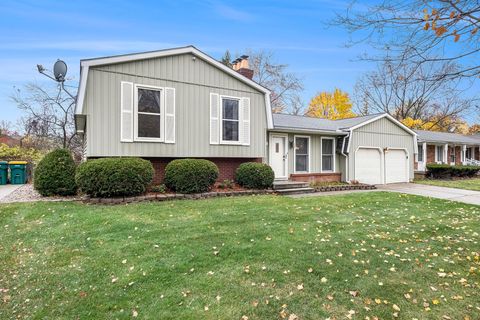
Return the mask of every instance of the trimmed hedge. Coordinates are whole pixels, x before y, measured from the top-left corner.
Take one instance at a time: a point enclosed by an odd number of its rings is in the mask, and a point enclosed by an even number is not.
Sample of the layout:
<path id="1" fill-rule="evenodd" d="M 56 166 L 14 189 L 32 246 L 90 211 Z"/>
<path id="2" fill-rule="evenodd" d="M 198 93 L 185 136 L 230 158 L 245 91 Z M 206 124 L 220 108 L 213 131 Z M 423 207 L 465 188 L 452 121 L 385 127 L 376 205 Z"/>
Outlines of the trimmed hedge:
<path id="1" fill-rule="evenodd" d="M 427 176 L 434 178 L 440 178 L 463 177 L 472 177 L 476 175 L 480 171 L 480 167 L 476 166 L 458 165 L 453 166 L 446 164 L 427 164 L 426 169 L 427 167 Z"/>
<path id="2" fill-rule="evenodd" d="M 199 193 L 208 191 L 213 185 L 217 179 L 219 174 L 218 167 L 211 161 L 203 159 L 178 159 L 172 161 L 166 166 L 164 183 L 171 190 L 182 193 Z"/>
<path id="3" fill-rule="evenodd" d="M 63 196 L 74 195 L 77 193 L 77 186 L 75 182 L 75 177 L 76 165 L 69 150 L 65 149 L 57 149 L 47 154 L 38 164 L 34 172 L 34 188 L 43 196 L 48 196 L 59 195 Z"/>
<path id="4" fill-rule="evenodd" d="M 274 179 L 274 173 L 272 169 L 269 165 L 262 163 L 251 162 L 247 162 L 241 164 L 236 171 L 236 182 L 240 185 L 247 188 L 256 189 L 264 189 L 272 187 Z"/>
<path id="5" fill-rule="evenodd" d="M 139 195 L 145 193 L 149 184 L 153 181 L 154 170 L 150 161 L 137 158 L 103 158 L 101 159 L 89 160 L 81 164 L 77 169 L 76 180 L 78 186 L 81 191 L 92 197 L 102 197 L 106 198 L 110 197 L 133 196 Z"/>

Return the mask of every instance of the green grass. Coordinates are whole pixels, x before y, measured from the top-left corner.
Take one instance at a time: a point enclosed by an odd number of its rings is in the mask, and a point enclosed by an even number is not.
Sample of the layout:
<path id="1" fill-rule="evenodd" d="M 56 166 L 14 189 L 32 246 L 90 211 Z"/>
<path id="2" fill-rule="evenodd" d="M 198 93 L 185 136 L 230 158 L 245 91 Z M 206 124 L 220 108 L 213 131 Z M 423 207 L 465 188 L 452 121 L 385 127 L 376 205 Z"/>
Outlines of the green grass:
<path id="1" fill-rule="evenodd" d="M 419 180 L 415 180 L 415 183 L 430 185 L 437 186 L 454 188 L 471 190 L 480 191 L 480 178 L 473 178 L 469 179 L 447 180 L 425 179 Z"/>
<path id="2" fill-rule="evenodd" d="M 479 286 L 480 278 L 480 207 L 434 199 L 390 193 L 377 192 L 326 197 L 313 197 L 298 199 L 276 196 L 245 197 L 135 204 L 119 206 L 86 205 L 78 203 L 44 203 L 0 205 L 0 319 L 22 318 L 53 319 L 129 319 L 135 316 L 139 319 L 242 319 L 279 319 L 297 316 L 301 319 L 345 319 L 348 314 L 354 319 L 391 319 L 396 311 L 399 319 L 439 319 L 447 315 L 452 319 L 478 319 L 480 312 Z"/>

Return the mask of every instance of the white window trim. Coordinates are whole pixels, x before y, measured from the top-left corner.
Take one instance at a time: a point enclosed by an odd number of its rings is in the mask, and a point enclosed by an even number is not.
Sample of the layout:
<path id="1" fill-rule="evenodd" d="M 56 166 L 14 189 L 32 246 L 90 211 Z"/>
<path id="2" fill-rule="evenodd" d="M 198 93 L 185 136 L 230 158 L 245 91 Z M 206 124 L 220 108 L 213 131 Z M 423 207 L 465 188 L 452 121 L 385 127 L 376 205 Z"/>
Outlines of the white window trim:
<path id="1" fill-rule="evenodd" d="M 219 118 L 219 144 L 226 145 L 243 145 L 242 140 L 242 134 L 241 129 L 242 125 L 241 110 L 241 101 L 242 97 L 238 97 L 225 95 L 220 95 Z M 238 141 L 224 140 L 223 139 L 223 99 L 227 99 L 236 100 L 238 101 Z"/>
<path id="2" fill-rule="evenodd" d="M 336 138 L 332 137 L 321 137 L 320 146 L 320 171 L 321 173 L 325 172 L 328 173 L 335 172 L 336 168 L 335 169 L 336 153 Z M 333 160 L 332 166 L 332 170 L 323 170 L 323 140 L 332 140 L 332 162 Z"/>
<path id="3" fill-rule="evenodd" d="M 438 163 L 443 163 L 445 159 L 444 159 L 441 161 L 438 160 L 438 149 L 439 147 L 442 148 L 442 157 L 446 156 L 444 154 L 445 152 L 444 147 L 446 146 L 442 145 L 435 145 L 435 161 L 438 165 Z"/>
<path id="4" fill-rule="evenodd" d="M 310 136 L 302 135 L 294 135 L 294 148 L 293 146 L 294 152 L 294 161 L 293 165 L 294 169 L 294 173 L 310 173 L 311 171 L 311 138 Z M 307 138 L 308 140 L 308 170 L 306 171 L 297 171 L 296 166 L 296 139 L 298 138 Z"/>
<path id="5" fill-rule="evenodd" d="M 159 87 L 150 85 L 138 84 L 134 84 L 134 127 L 133 125 L 134 131 L 134 141 L 139 142 L 164 142 L 165 120 L 165 108 L 164 97 L 165 91 L 163 87 Z M 160 138 L 138 137 L 138 89 L 148 89 L 160 91 L 160 129 L 159 127 L 160 134 Z M 156 113 L 151 115 L 157 115 Z M 143 114 L 149 114 L 147 113 L 142 113 Z"/>
<path id="6" fill-rule="evenodd" d="M 423 155 L 424 157 L 423 144 L 418 144 L 417 146 L 417 150 L 416 159 L 417 163 L 422 163 L 424 162 Z M 420 154 L 421 154 L 422 160 L 418 159 L 420 158 Z M 419 152 L 420 150 L 421 148 L 421 153 Z"/>

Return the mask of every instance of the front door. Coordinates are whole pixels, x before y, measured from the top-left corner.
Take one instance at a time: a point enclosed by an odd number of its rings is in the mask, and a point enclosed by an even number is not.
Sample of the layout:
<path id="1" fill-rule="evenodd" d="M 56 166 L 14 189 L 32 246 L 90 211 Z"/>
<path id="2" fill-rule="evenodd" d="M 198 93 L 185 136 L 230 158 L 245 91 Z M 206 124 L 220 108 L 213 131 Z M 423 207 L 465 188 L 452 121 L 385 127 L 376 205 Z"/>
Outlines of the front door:
<path id="1" fill-rule="evenodd" d="M 287 142 L 287 136 L 279 135 L 272 135 L 270 143 L 270 164 L 275 174 L 275 179 L 283 179 L 287 178 L 287 150 L 286 146 Z"/>

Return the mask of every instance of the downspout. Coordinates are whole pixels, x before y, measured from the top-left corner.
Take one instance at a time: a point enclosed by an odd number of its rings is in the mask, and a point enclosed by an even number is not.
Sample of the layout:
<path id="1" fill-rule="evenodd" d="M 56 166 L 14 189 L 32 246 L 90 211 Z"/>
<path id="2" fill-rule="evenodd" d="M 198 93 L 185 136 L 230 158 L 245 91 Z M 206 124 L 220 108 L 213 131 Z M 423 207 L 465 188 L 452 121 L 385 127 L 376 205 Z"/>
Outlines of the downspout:
<path id="1" fill-rule="evenodd" d="M 352 132 L 352 130 L 350 130 L 343 138 L 342 146 L 341 151 L 341 156 L 342 154 L 345 158 L 345 180 L 348 181 L 348 177 L 349 177 L 348 173 L 349 167 L 349 161 L 348 155 L 344 153 L 345 141 L 348 137 L 349 139 Z M 348 141 L 347 150 L 349 150 L 350 144 L 350 138 Z"/>

